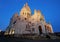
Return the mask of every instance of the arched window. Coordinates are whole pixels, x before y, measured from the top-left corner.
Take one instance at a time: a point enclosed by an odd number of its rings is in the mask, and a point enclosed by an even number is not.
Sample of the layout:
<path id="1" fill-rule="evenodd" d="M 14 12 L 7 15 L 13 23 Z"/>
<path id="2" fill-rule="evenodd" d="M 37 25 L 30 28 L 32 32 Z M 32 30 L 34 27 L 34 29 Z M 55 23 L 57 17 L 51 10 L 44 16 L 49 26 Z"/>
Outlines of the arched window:
<path id="1" fill-rule="evenodd" d="M 25 14 L 26 16 L 26 13 Z"/>
<path id="2" fill-rule="evenodd" d="M 27 17 L 30 17 L 30 15 L 31 14 L 27 13 Z"/>
<path id="3" fill-rule="evenodd" d="M 13 24 L 16 24 L 16 21 L 14 21 Z"/>
<path id="4" fill-rule="evenodd" d="M 24 11 L 23 14 L 24 16 Z"/>

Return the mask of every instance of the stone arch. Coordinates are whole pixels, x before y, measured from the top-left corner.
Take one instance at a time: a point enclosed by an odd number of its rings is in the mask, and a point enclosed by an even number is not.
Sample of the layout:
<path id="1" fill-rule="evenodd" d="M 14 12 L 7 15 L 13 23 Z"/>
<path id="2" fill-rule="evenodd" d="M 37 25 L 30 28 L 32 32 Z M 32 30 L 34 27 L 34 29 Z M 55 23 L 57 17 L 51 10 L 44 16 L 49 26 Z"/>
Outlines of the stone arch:
<path id="1" fill-rule="evenodd" d="M 41 35 L 42 33 L 42 26 L 40 25 L 38 26 L 39 32 Z"/>

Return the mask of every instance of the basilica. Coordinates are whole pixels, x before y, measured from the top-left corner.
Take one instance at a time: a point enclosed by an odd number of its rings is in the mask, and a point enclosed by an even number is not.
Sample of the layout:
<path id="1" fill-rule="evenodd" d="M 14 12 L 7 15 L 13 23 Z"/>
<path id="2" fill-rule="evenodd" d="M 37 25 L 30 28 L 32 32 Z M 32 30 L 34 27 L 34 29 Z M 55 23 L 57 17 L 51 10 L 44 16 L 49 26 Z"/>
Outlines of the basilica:
<path id="1" fill-rule="evenodd" d="M 31 12 L 31 10 L 27 3 L 25 4 L 24 5 L 20 11 L 19 16 L 18 13 L 15 13 L 10 20 L 9 26 L 7 28 L 5 34 L 34 34 L 38 35 L 43 34 L 53 33 L 53 30 L 51 24 L 47 23 L 45 20 L 45 19 L 40 10 L 36 10 L 35 8 L 34 13 L 33 15 Z"/>

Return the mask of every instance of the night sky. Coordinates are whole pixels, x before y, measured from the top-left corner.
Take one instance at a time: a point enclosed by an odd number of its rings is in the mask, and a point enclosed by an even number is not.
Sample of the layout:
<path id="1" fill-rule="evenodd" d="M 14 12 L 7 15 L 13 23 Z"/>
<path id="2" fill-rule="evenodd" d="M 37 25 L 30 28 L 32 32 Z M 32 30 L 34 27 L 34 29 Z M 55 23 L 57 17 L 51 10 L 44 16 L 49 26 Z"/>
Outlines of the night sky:
<path id="1" fill-rule="evenodd" d="M 32 14 L 34 14 L 34 9 L 39 10 L 41 11 L 44 16 L 47 23 L 50 22 L 51 26 L 52 25 L 54 33 L 55 32 L 60 32 L 60 0 L 0 0 L 0 30 L 4 30 L 3 31 L 7 29 L 5 28 L 9 25 L 10 19 L 13 15 L 13 13 L 14 15 L 17 11 L 19 15 L 21 9 L 24 5 L 26 2 L 27 2 L 31 10 Z"/>

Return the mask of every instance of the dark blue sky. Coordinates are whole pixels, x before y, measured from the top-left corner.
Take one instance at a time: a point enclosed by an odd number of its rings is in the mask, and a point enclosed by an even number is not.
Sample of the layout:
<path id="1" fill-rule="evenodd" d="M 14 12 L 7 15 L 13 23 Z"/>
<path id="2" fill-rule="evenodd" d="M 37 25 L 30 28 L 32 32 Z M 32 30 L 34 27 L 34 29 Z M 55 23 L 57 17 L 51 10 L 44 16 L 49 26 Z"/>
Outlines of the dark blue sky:
<path id="1" fill-rule="evenodd" d="M 17 12 L 20 13 L 20 11 L 24 4 L 27 2 L 31 9 L 33 15 L 34 12 L 34 9 L 38 10 L 42 10 L 41 11 L 44 16 L 46 20 L 46 22 L 50 22 L 51 23 L 53 27 L 53 31 L 56 32 L 60 32 L 60 0 L 0 0 L 0 28 L 1 30 L 5 30 L 8 25 L 9 25 L 10 19 L 13 15 L 13 14 Z"/>

